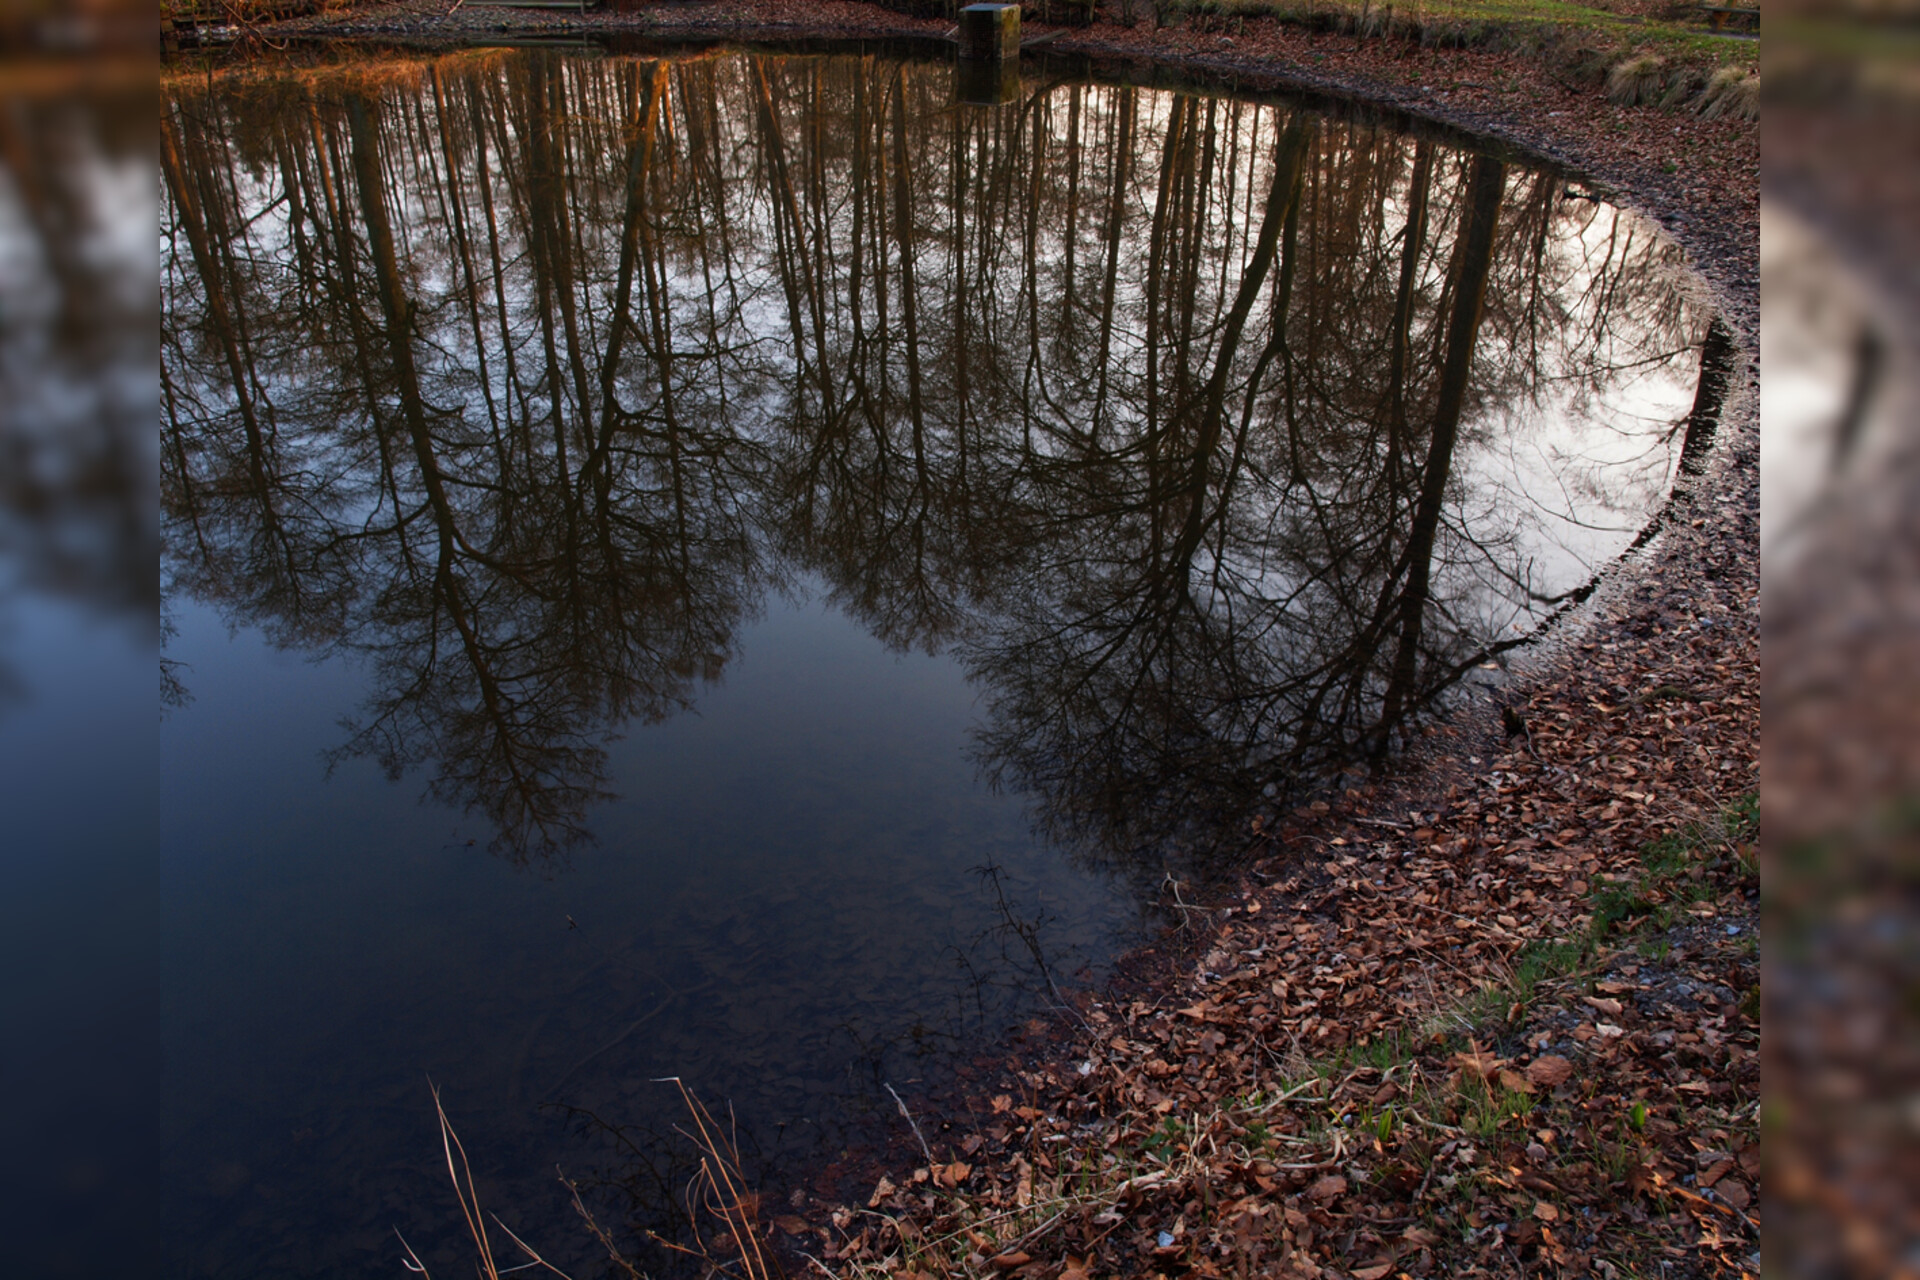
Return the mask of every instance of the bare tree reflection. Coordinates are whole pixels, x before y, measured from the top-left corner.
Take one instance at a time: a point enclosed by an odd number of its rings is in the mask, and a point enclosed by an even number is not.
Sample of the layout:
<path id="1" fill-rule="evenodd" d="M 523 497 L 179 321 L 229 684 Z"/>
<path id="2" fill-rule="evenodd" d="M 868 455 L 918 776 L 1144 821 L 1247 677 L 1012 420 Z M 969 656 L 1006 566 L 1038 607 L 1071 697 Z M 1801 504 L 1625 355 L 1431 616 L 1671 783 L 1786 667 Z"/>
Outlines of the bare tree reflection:
<path id="1" fill-rule="evenodd" d="M 265 141 L 283 164 L 260 203 L 287 210 L 282 256 L 235 252 L 229 223 L 208 223 L 217 171 L 202 164 L 189 181 L 176 156 L 213 146 L 212 100 L 183 101 L 167 124 L 170 209 L 196 269 L 172 300 L 199 313 L 170 312 L 169 356 L 186 391 L 169 401 L 167 510 L 177 583 L 267 627 L 279 642 L 350 649 L 371 660 L 376 689 L 333 759 L 370 755 L 394 774 L 431 761 L 433 793 L 489 817 L 500 848 L 519 856 L 554 854 L 585 837 L 587 809 L 605 794 L 603 737 L 627 721 L 669 717 L 729 660 L 733 627 L 753 608 L 757 560 L 743 506 L 759 463 L 706 390 L 677 386 L 668 361 L 658 258 L 639 231 L 652 160 L 639 104 L 628 112 L 627 247 L 604 355 L 587 350 L 599 321 L 572 274 L 590 255 L 572 210 L 550 68 L 535 60 L 498 77 L 434 78 L 434 120 L 353 89 L 337 98 L 315 93 Z M 466 262 L 477 226 L 488 227 L 491 273 L 461 267 L 443 294 L 422 282 L 449 265 L 432 250 L 449 246 Z M 392 202 L 394 165 L 425 166 L 430 205 Z M 506 191 L 494 191 L 488 155 L 512 155 Z M 308 363 L 314 350 L 333 354 L 339 374 L 324 378 Z M 656 316 L 650 332 L 632 321 L 640 310 Z"/>
<path id="2" fill-rule="evenodd" d="M 164 489 L 169 583 L 290 645 L 369 659 L 375 688 L 333 757 L 431 769 L 434 794 L 485 813 L 513 856 L 552 854 L 583 838 L 607 781 L 604 742 L 627 722 L 675 715 L 724 667 L 766 587 L 804 570 L 887 645 L 955 651 L 986 693 L 979 749 L 989 775 L 1032 796 L 1038 818 L 1091 855 L 1126 861 L 1200 852 L 1256 799 L 1287 795 L 1390 747 L 1396 732 L 1489 650 L 1513 642 L 1635 536 L 1709 426 L 1691 383 L 1706 323 L 1673 288 L 1673 253 L 1617 210 L 1565 199 L 1559 177 L 1280 105 L 1086 85 L 1040 89 L 1004 112 L 954 109 L 944 68 L 866 57 L 563 58 L 496 52 L 174 86 L 165 124 Z"/>

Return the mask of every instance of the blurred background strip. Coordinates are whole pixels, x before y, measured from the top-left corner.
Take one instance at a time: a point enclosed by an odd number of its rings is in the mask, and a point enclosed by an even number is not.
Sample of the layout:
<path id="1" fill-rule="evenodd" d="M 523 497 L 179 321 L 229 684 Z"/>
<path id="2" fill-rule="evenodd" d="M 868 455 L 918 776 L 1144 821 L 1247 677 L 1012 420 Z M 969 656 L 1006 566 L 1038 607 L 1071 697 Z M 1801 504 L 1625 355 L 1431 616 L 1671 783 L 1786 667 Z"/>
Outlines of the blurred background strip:
<path id="1" fill-rule="evenodd" d="M 1763 567 L 1765 883 L 1770 916 L 1764 957 L 1767 1185 L 1779 1206 L 1769 1217 L 1769 1268 L 1790 1276 L 1920 1276 L 1920 787 L 1920 439 L 1915 433 L 1920 376 L 1920 4 L 1897 2 L 1775 5 L 1763 54 Z"/>
<path id="2" fill-rule="evenodd" d="M 153 983 L 154 667 L 157 644 L 157 309 L 154 12 L 141 6 L 63 1 L 0 8 L 0 780 L 0 967 L 0 1091 L 0 1231 L 11 1273 L 60 1278 L 142 1271 L 152 1242 L 158 993 Z"/>

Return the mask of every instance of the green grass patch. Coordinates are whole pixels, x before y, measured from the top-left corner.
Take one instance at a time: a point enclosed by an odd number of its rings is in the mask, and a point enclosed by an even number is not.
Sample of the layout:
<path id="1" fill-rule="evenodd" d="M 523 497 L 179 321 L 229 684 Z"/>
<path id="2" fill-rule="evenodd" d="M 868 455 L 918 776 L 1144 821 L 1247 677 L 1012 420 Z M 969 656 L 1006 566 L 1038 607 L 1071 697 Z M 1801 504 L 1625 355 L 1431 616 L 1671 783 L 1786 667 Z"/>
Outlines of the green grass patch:
<path id="1" fill-rule="evenodd" d="M 1596 886 L 1589 936 L 1595 946 L 1621 927 L 1649 925 L 1657 931 L 1669 928 L 1689 906 L 1716 896 L 1730 864 L 1741 879 L 1758 875 L 1752 847 L 1759 831 L 1759 798 L 1751 793 L 1724 809 L 1715 819 L 1693 823 L 1648 845 L 1636 874 Z"/>
<path id="2" fill-rule="evenodd" d="M 1464 1047 L 1470 1040 L 1493 1038 L 1524 1023 L 1532 1006 L 1550 988 L 1595 968 L 1623 945 L 1631 945 L 1645 958 L 1662 961 L 1672 948 L 1666 932 L 1694 905 L 1724 892 L 1728 878 L 1758 882 L 1754 847 L 1759 828 L 1759 798 L 1752 793 L 1727 806 L 1720 814 L 1655 840 L 1644 851 L 1638 868 L 1630 875 L 1596 884 L 1592 891 L 1593 908 L 1586 929 L 1569 937 L 1531 941 L 1509 960 L 1503 974 L 1467 998 L 1454 1011 L 1434 1024 L 1451 1033 L 1443 1036 L 1452 1047 Z"/>
<path id="3" fill-rule="evenodd" d="M 1372 1067 L 1383 1071 L 1405 1064 L 1417 1056 L 1418 1046 L 1414 1037 L 1397 1029 L 1385 1034 L 1374 1036 L 1362 1044 L 1350 1047 L 1342 1051 L 1341 1056 L 1347 1065 Z"/>

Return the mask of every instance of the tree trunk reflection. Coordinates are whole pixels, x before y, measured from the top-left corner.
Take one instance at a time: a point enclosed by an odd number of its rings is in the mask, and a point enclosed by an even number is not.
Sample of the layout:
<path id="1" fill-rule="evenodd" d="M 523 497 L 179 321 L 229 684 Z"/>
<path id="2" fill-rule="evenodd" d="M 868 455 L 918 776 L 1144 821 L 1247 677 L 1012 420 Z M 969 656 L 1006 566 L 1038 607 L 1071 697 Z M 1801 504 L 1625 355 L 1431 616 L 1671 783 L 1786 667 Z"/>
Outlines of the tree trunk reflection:
<path id="1" fill-rule="evenodd" d="M 890 645 L 953 652 L 985 690 L 982 766 L 1032 796 L 1038 818 L 1087 855 L 1124 861 L 1201 855 L 1246 808 L 1301 794 L 1376 751 L 1479 653 L 1508 642 L 1644 520 L 1666 493 L 1680 440 L 1708 439 L 1691 383 L 1705 323 L 1672 289 L 1675 255 L 1615 211 L 1563 200 L 1545 174 L 1512 185 L 1499 162 L 1285 106 L 1084 84 L 1046 90 L 1003 112 L 953 108 L 945 68 L 874 57 L 593 58 L 494 51 L 434 59 L 383 78 L 372 63 L 223 82 L 173 81 L 163 133 L 165 500 L 168 580 L 293 645 L 354 651 L 371 661 L 376 687 L 337 755 L 430 769 L 437 795 L 486 814 L 512 857 L 552 856 L 589 835 L 593 803 L 611 791 L 602 743 L 626 722 L 676 715 L 721 671 L 768 586 L 806 577 Z"/>

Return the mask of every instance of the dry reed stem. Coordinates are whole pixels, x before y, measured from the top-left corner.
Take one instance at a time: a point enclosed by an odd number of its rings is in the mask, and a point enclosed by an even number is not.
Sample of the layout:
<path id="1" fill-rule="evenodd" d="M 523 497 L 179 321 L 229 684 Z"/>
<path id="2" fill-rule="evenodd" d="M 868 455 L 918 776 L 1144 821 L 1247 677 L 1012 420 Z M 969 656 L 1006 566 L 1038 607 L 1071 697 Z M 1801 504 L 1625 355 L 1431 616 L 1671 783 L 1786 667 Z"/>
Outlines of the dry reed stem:
<path id="1" fill-rule="evenodd" d="M 548 1262 L 522 1240 L 495 1215 L 491 1215 L 496 1225 L 531 1261 L 502 1271 L 495 1261 L 467 1156 L 444 1108 L 438 1088 L 429 1081 L 441 1132 L 446 1165 L 461 1211 L 478 1254 L 477 1267 L 486 1280 L 499 1280 L 499 1276 L 539 1267 L 565 1280 L 572 1280 L 565 1273 Z M 412 1246 L 396 1228 L 395 1233 L 405 1251 L 405 1266 L 427 1280 L 431 1280 L 430 1274 Z"/>
<path id="2" fill-rule="evenodd" d="M 679 1090 L 693 1120 L 697 1134 L 680 1130 L 701 1152 L 700 1169 L 687 1189 L 687 1211 L 697 1241 L 701 1239 L 695 1205 L 724 1222 L 739 1251 L 740 1264 L 749 1280 L 773 1280 L 784 1273 L 761 1247 L 757 1218 L 759 1195 L 748 1190 L 740 1173 L 737 1144 L 727 1138 L 707 1108 L 687 1088 L 679 1077 L 668 1077 L 659 1082 L 672 1082 Z M 703 1241 L 696 1251 L 655 1236 L 657 1242 L 673 1250 L 703 1259 L 718 1273 L 728 1270 L 708 1253 Z"/>

